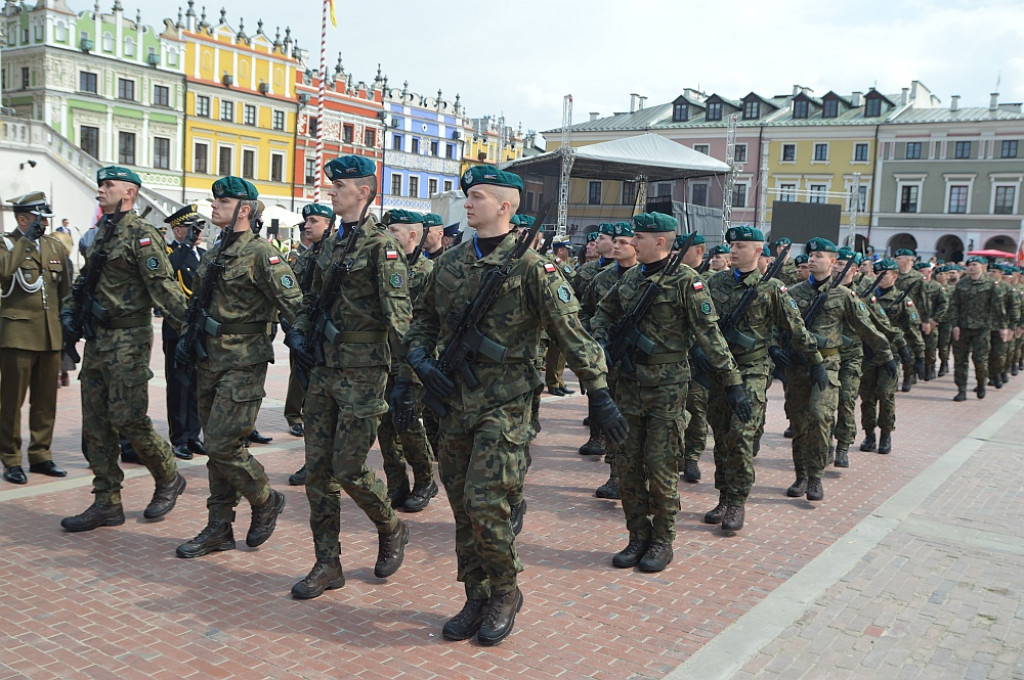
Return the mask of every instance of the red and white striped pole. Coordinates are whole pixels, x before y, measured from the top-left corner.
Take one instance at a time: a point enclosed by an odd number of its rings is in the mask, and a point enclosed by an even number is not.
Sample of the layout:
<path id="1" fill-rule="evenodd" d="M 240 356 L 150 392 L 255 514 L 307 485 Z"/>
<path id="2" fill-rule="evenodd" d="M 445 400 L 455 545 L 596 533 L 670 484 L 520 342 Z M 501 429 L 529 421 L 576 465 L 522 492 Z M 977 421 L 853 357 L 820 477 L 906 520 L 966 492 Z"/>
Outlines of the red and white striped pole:
<path id="1" fill-rule="evenodd" d="M 327 74 L 326 57 L 326 40 L 328 15 L 330 0 L 324 0 L 322 10 L 322 25 L 319 78 L 317 121 L 316 160 L 316 178 L 313 201 L 319 203 L 322 178 L 323 156 L 324 113 L 325 83 Z"/>

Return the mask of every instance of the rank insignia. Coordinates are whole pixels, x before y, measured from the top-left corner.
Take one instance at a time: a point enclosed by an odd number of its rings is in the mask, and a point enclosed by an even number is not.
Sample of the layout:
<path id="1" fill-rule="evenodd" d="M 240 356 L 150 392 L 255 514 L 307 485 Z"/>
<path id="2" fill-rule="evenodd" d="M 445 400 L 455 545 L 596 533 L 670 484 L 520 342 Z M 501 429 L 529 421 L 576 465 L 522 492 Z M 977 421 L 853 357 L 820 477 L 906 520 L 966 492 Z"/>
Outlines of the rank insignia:
<path id="1" fill-rule="evenodd" d="M 401 274 L 397 273 L 393 273 L 389 279 L 390 284 L 395 288 L 400 288 L 404 282 L 404 278 Z"/>
<path id="2" fill-rule="evenodd" d="M 156 257 L 152 256 L 146 260 L 146 265 L 148 269 L 152 271 L 156 271 L 159 267 L 159 261 Z"/>
<path id="3" fill-rule="evenodd" d="M 572 297 L 571 293 L 569 289 L 566 285 L 560 285 L 557 291 L 558 298 L 564 303 L 567 303 L 571 301 Z"/>
<path id="4" fill-rule="evenodd" d="M 295 284 L 293 277 L 287 274 L 286 274 L 281 277 L 281 283 L 284 287 L 288 289 L 292 288 Z"/>
<path id="5" fill-rule="evenodd" d="M 398 252 L 394 250 L 386 250 L 386 260 L 398 260 Z"/>

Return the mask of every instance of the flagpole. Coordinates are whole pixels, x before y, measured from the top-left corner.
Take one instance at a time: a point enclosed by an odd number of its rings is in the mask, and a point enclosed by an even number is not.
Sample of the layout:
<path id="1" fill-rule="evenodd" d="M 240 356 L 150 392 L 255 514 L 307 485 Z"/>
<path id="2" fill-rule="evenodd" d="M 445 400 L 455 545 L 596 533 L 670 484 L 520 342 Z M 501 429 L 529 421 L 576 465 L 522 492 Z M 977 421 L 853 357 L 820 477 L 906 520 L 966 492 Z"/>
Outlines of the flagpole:
<path id="1" fill-rule="evenodd" d="M 317 120 L 316 159 L 316 179 L 313 200 L 316 204 L 320 200 L 321 176 L 323 165 L 324 104 L 325 94 L 325 83 L 327 75 L 326 56 L 326 42 L 329 0 L 323 0 L 322 13 L 322 25 L 320 59 Z"/>

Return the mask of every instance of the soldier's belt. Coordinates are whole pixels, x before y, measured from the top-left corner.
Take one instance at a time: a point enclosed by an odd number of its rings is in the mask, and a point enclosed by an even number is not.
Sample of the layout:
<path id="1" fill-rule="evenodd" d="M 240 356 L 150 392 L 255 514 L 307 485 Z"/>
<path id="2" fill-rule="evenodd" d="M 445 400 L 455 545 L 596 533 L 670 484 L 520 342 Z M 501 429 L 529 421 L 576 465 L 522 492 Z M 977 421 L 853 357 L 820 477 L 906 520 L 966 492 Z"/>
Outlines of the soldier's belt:
<path id="1" fill-rule="evenodd" d="M 152 324 L 152 317 L 148 312 L 144 314 L 130 317 L 101 320 L 97 319 L 100 326 L 106 329 L 126 329 L 146 326 Z"/>
<path id="2" fill-rule="evenodd" d="M 270 334 L 272 327 L 269 322 L 254 322 L 227 324 L 221 323 L 206 314 L 203 321 L 203 330 L 206 335 L 210 337 L 219 337 L 225 334 Z"/>
<path id="3" fill-rule="evenodd" d="M 339 331 L 332 321 L 327 320 L 324 325 L 324 330 L 323 335 L 328 344 L 336 346 L 340 344 L 362 344 L 383 343 L 387 341 L 387 331 Z"/>
<path id="4" fill-rule="evenodd" d="M 839 355 L 840 353 L 840 348 L 836 347 L 831 348 L 819 348 L 818 351 L 823 358 Z"/>
<path id="5" fill-rule="evenodd" d="M 747 353 L 739 353 L 733 352 L 734 359 L 739 364 L 753 363 L 761 360 L 767 357 L 769 353 L 767 346 Z"/>
<path id="6" fill-rule="evenodd" d="M 652 354 L 646 357 L 639 356 L 637 362 L 646 365 L 658 365 L 683 362 L 688 360 L 689 356 L 688 352 L 685 351 L 681 352 L 674 352 L 658 353 Z"/>

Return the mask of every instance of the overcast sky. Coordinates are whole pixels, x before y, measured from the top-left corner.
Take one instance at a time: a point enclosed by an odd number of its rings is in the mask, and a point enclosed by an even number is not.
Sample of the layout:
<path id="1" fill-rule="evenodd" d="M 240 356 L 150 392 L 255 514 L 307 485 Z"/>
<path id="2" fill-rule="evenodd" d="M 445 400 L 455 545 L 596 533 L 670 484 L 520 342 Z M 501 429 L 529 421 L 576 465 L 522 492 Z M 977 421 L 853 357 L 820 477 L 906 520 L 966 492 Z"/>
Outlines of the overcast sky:
<path id="1" fill-rule="evenodd" d="M 505 115 L 507 122 L 542 131 L 561 126 L 563 95 L 574 94 L 574 122 L 586 121 L 591 110 L 606 115 L 628 109 L 630 92 L 647 96 L 649 105 L 670 101 L 688 86 L 738 99 L 753 90 L 763 95 L 788 93 L 795 83 L 812 88 L 818 97 L 832 89 L 842 94 L 875 86 L 884 93 L 897 93 L 918 78 L 948 105 L 950 95 L 962 95 L 961 106 L 987 106 L 998 79 L 1001 101 L 1024 102 L 1024 2 L 1017 0 L 778 0 L 768 3 L 744 0 L 691 2 L 683 0 L 480 0 L 449 5 L 424 0 L 336 1 L 338 28 L 328 27 L 329 69 L 341 51 L 346 70 L 358 80 L 372 81 L 379 62 L 393 87 L 408 79 L 410 90 L 433 97 L 440 88 L 447 99 L 459 92 L 470 116 Z M 272 39 L 275 27 L 288 25 L 319 68 L 320 0 L 208 0 L 208 20 L 216 21 L 222 3 L 228 10 L 228 24 L 235 28 L 242 12 L 250 34 L 261 17 Z M 158 23 L 155 6 L 173 17 L 175 4 L 122 0 L 129 17 L 142 5 L 144 23 Z M 76 10 L 86 9 L 83 0 L 68 0 Z"/>

